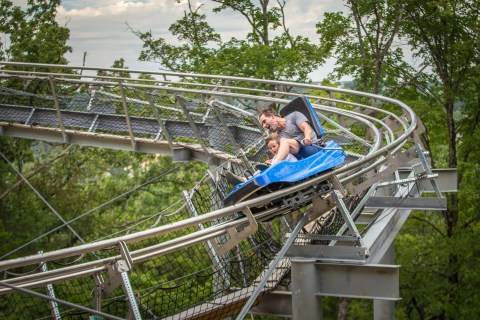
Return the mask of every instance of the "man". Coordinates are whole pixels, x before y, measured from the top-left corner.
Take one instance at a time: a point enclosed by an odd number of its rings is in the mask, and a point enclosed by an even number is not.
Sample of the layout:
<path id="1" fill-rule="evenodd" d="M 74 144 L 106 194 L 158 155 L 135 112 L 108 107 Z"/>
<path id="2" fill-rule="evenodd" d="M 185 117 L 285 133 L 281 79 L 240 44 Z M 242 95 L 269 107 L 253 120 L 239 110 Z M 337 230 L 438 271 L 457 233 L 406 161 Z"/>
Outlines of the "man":
<path id="1" fill-rule="evenodd" d="M 277 132 L 280 139 L 278 148 L 276 151 L 276 155 L 271 161 L 271 165 L 286 159 L 290 154 L 299 160 L 310 156 L 320 151 L 320 148 L 312 144 L 316 143 L 321 144 L 322 140 L 318 138 L 315 132 L 309 124 L 305 115 L 301 112 L 295 111 L 282 118 L 277 113 L 274 108 L 267 108 L 259 113 L 259 120 L 265 130 Z M 234 174 L 230 172 L 226 172 L 225 176 L 228 182 L 233 185 L 237 185 L 247 180 L 245 178 Z M 263 170 L 257 165 L 258 170 Z"/>
<path id="2" fill-rule="evenodd" d="M 317 146 L 311 145 L 322 141 L 317 136 L 315 132 L 310 125 L 305 115 L 300 112 L 295 111 L 282 118 L 277 113 L 274 109 L 270 107 L 260 112 L 259 116 L 259 120 L 264 129 L 277 132 L 280 139 L 280 144 L 277 155 L 272 162 L 272 165 L 286 158 L 290 152 L 292 154 L 298 159 L 302 159 L 310 156 L 316 153 L 320 150 Z"/>

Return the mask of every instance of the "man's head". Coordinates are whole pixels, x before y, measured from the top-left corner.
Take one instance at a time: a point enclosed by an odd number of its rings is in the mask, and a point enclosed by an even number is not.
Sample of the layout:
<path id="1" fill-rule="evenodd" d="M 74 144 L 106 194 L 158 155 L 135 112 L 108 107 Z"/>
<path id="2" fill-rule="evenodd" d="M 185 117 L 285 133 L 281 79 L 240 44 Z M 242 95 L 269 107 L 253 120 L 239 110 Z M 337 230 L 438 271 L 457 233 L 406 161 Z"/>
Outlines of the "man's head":
<path id="1" fill-rule="evenodd" d="M 278 120 L 281 119 L 273 108 L 270 107 L 263 110 L 259 113 L 259 120 L 263 128 L 272 131 L 276 131 L 279 129 L 279 125 Z"/>

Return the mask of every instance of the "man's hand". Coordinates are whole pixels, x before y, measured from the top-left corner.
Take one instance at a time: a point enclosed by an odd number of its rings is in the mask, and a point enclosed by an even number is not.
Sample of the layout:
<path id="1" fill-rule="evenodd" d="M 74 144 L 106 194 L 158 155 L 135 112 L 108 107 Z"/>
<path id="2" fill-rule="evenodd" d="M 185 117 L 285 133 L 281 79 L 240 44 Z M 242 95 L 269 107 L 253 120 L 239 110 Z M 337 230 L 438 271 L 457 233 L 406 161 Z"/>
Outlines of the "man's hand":
<path id="1" fill-rule="evenodd" d="M 304 138 L 302 141 L 303 144 L 306 145 L 312 145 L 312 140 L 308 138 Z"/>

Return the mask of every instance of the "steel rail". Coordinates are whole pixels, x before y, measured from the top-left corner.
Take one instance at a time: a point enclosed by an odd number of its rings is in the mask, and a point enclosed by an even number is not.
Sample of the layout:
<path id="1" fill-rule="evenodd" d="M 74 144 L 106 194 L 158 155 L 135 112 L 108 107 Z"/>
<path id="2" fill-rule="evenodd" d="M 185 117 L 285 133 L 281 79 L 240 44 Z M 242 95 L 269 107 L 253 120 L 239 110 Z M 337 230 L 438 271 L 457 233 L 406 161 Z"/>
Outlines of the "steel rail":
<path id="1" fill-rule="evenodd" d="M 314 109 L 318 112 L 333 114 L 360 122 L 373 131 L 373 143 L 365 156 L 334 170 L 333 174 L 337 175 L 341 183 L 345 184 L 388 161 L 388 154 L 394 155 L 399 153 L 417 127 L 417 119 L 412 109 L 400 101 L 386 97 L 344 89 L 282 81 L 276 81 L 236 77 L 169 72 L 150 72 L 126 69 L 125 72 L 134 73 L 144 73 L 181 78 L 189 77 L 193 79 L 209 79 L 229 81 L 244 81 L 252 83 L 320 90 L 366 98 L 395 105 L 403 113 L 403 118 L 392 112 L 373 106 L 331 98 L 308 95 L 309 98 L 333 102 L 353 107 L 360 107 L 381 113 L 396 120 L 403 130 L 394 132 L 385 121 L 355 111 L 314 103 Z M 323 174 L 293 186 L 228 207 L 212 211 L 206 214 L 171 224 L 127 235 L 74 247 L 16 259 L 0 261 L 0 270 L 7 270 L 12 268 L 70 257 L 115 247 L 121 242 L 131 243 L 154 237 L 225 217 L 248 208 L 265 205 L 275 199 L 285 197 L 300 190 L 316 185 L 328 178 L 330 174 Z M 59 82 L 67 82 L 73 84 L 118 87 L 121 80 L 124 88 L 144 90 L 148 89 L 213 97 L 213 101 L 235 112 L 239 112 L 239 108 L 225 103 L 217 98 L 243 99 L 247 101 L 286 104 L 290 99 L 249 94 L 248 92 L 263 93 L 273 93 L 289 97 L 301 96 L 301 93 L 265 90 L 223 85 L 220 88 L 239 92 L 229 92 L 181 87 L 150 85 L 136 83 L 135 79 L 97 76 L 91 78 L 109 79 L 113 81 L 95 80 L 83 80 L 89 76 L 82 75 L 74 79 L 66 78 L 54 78 Z M 225 224 L 199 231 L 153 246 L 130 252 L 135 263 L 216 237 L 232 227 L 240 227 L 247 219 L 239 219 Z M 50 271 L 43 275 L 33 275 L 14 278 L 4 281 L 11 283 L 19 283 L 23 286 L 43 285 L 54 282 L 92 274 L 104 271 L 111 262 L 121 258 L 116 255 L 108 258 Z M 13 78 L 27 80 L 46 80 L 59 75 L 55 73 L 40 73 L 24 71 L 20 72 L 0 68 L 0 78 Z M 113 68 L 75 67 L 71 66 L 0 62 L 3 66 L 20 66 L 58 68 L 84 70 L 123 71 Z M 197 87 L 213 87 L 205 84 L 194 84 L 186 82 L 162 81 L 167 84 Z M 382 135 L 378 126 L 385 128 L 391 141 L 381 148 Z M 347 130 L 338 124 L 337 128 Z M 157 83 L 161 81 L 151 81 Z"/>
<path id="2" fill-rule="evenodd" d="M 386 151 L 401 144 L 402 141 L 405 140 L 412 130 L 413 125 L 413 123 L 408 130 L 400 137 L 393 141 L 389 145 L 382 148 L 360 160 L 354 161 L 355 167 L 366 163 L 375 157 L 382 154 Z M 352 111 L 345 111 L 330 107 L 323 106 L 318 108 L 324 111 L 330 111 L 342 115 L 348 116 L 352 116 Z M 288 102 L 288 100 L 275 98 L 266 98 L 248 95 L 241 95 L 242 98 L 253 98 L 271 102 Z M 347 171 L 354 166 L 353 164 L 340 168 L 335 172 L 339 174 L 343 172 Z M 233 96 L 230 94 L 218 92 L 211 93 L 222 96 Z M 365 121 L 360 115 L 357 117 L 353 117 L 357 120 L 361 121 Z M 207 91 L 193 91 L 199 93 L 204 93 Z M 239 95 L 232 95 L 236 97 Z M 380 98 L 387 100 L 383 97 Z M 365 117 L 365 115 L 362 116 Z"/>
<path id="3" fill-rule="evenodd" d="M 233 220 L 201 230 L 145 248 L 140 249 L 130 252 L 132 261 L 136 263 L 147 260 L 153 257 L 157 257 L 182 248 L 201 243 L 225 234 L 228 229 L 242 227 L 248 222 L 246 217 L 237 220 Z M 4 280 L 5 283 L 13 284 L 20 287 L 26 287 L 31 288 L 40 286 L 82 276 L 87 276 L 106 271 L 109 265 L 122 258 L 121 255 L 112 255 L 114 256 L 72 266 L 47 271 L 40 273 L 23 276 Z M 293 209 L 287 208 L 273 208 L 256 214 L 255 217 L 260 220 L 273 214 L 285 214 Z M 41 254 L 30 257 L 42 260 L 33 263 L 44 263 L 50 260 L 48 256 L 44 258 Z M 0 295 L 8 293 L 10 289 L 0 289 Z M 117 245 L 122 241 L 119 241 L 114 244 Z"/>

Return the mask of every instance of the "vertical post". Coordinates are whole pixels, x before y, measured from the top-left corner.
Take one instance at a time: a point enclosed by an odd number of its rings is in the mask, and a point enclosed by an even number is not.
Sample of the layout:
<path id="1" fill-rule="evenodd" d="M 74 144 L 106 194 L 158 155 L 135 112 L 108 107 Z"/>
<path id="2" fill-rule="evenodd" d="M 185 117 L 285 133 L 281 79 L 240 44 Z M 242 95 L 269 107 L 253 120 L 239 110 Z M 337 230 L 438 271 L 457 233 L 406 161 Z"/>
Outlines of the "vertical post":
<path id="1" fill-rule="evenodd" d="M 59 128 L 61 129 L 64 142 L 66 142 L 67 141 L 67 137 L 64 126 L 63 121 L 62 115 L 61 113 L 57 95 L 56 92 L 54 80 L 52 76 L 49 76 L 49 81 L 54 102 L 54 104 L 57 114 Z"/>
<path id="2" fill-rule="evenodd" d="M 124 109 L 126 120 L 126 122 L 130 137 L 133 151 L 135 151 L 135 146 L 136 144 L 134 135 L 129 114 L 128 109 L 125 92 L 123 85 L 120 81 L 119 83 L 119 87 L 121 94 L 122 100 L 122 104 Z"/>
<path id="3" fill-rule="evenodd" d="M 61 315 L 59 311 L 57 302 L 51 299 L 50 303 L 51 311 L 53 319 L 57 320 L 61 320 Z M 55 295 L 54 289 L 52 284 L 47 284 L 46 288 L 47 294 L 50 297 L 54 299 L 56 298 Z M 46 263 L 41 262 L 43 263 L 40 263 L 41 272 L 45 272 L 48 271 Z M 43 251 L 42 251 L 41 251 L 37 253 L 42 255 Z"/>
<path id="4" fill-rule="evenodd" d="M 426 158 L 420 146 L 420 143 L 416 142 L 418 143 L 415 143 L 415 147 L 420 160 L 427 175 L 429 175 L 433 174 L 433 173 L 430 166 L 427 162 Z M 431 183 L 434 190 L 438 198 L 443 198 L 443 196 L 440 191 L 435 179 L 434 178 L 430 178 Z"/>
<path id="5" fill-rule="evenodd" d="M 116 269 L 120 276 L 121 284 L 124 291 L 126 295 L 130 310 L 130 315 L 136 320 L 142 319 L 135 297 L 134 293 L 129 280 L 128 273 L 131 270 L 133 263 L 129 252 L 127 246 L 124 242 L 120 242 L 119 245 L 120 253 L 123 259 L 116 262 Z"/>
<path id="6" fill-rule="evenodd" d="M 161 132 L 168 142 L 169 146 L 173 151 L 174 147 L 173 141 L 170 135 L 167 130 L 165 125 L 160 117 L 160 116 L 154 102 L 152 94 L 148 94 L 148 97 L 149 103 L 156 119 L 159 125 Z"/>
<path id="7" fill-rule="evenodd" d="M 126 294 L 128 304 L 129 304 L 131 314 L 133 317 L 133 319 L 138 320 L 142 319 L 139 309 L 136 302 L 135 296 L 128 277 L 127 269 L 123 269 L 122 263 L 124 263 L 124 261 L 119 261 L 118 264 L 119 262 L 118 270 L 120 271 L 120 275 L 123 289 Z"/>
<path id="8" fill-rule="evenodd" d="M 318 291 L 318 282 L 316 274 L 315 260 L 309 259 L 291 259 L 291 274 L 292 280 L 291 284 L 292 300 L 292 312 L 294 320 L 320 320 L 323 318 L 322 305 L 322 297 L 315 295 Z"/>
<path id="9" fill-rule="evenodd" d="M 387 300 L 382 300 L 374 299 L 374 320 L 395 320 L 395 301 Z M 394 264 L 395 258 L 394 243 L 392 243 L 385 253 L 380 262 L 382 264 L 388 264 L 386 265 Z"/>

